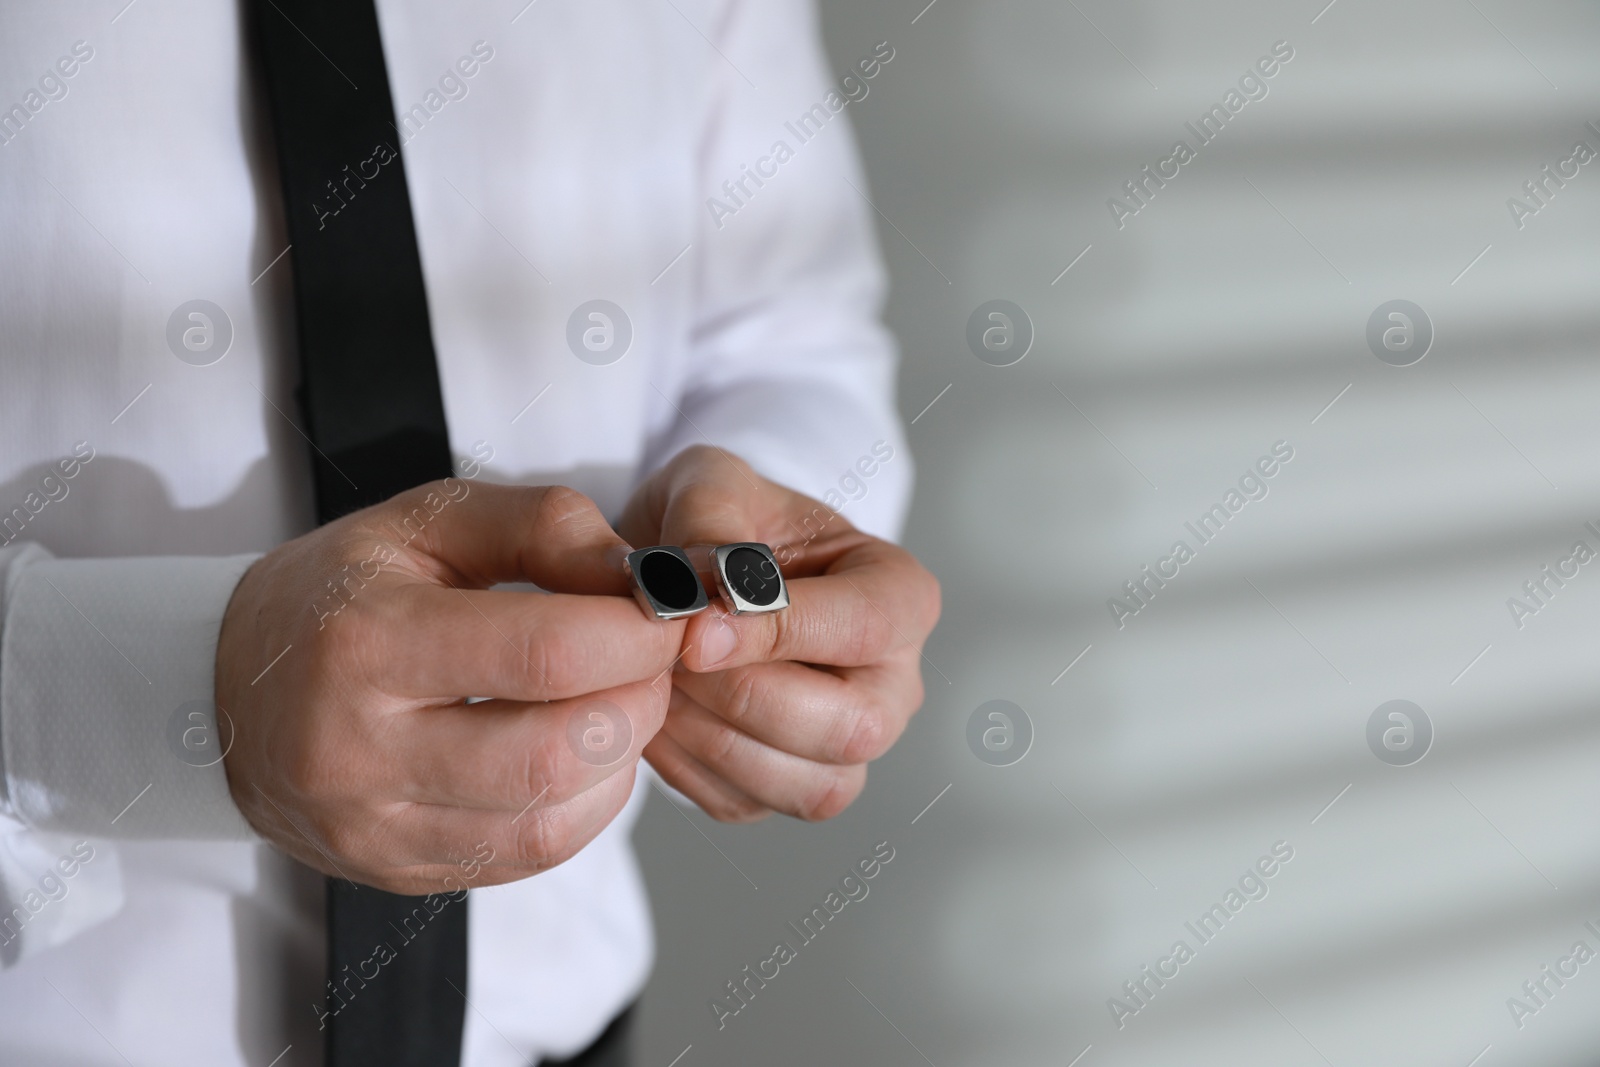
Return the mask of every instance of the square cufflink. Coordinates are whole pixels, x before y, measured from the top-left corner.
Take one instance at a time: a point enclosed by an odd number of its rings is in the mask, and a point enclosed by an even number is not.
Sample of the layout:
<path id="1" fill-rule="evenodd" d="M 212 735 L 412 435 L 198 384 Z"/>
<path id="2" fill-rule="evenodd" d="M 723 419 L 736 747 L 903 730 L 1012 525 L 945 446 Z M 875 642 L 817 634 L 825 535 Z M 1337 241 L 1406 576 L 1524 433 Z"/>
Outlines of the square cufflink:
<path id="1" fill-rule="evenodd" d="M 714 571 L 719 591 L 735 614 L 770 612 L 788 608 L 789 602 L 786 586 L 770 546 L 759 543 L 733 543 L 715 548 L 712 554 Z"/>
<path id="2" fill-rule="evenodd" d="M 696 614 L 710 606 L 707 593 L 686 553 L 680 548 L 672 546 L 656 546 L 635 551 L 625 558 L 626 568 L 634 583 L 634 594 L 646 611 L 658 619 L 674 619 Z"/>

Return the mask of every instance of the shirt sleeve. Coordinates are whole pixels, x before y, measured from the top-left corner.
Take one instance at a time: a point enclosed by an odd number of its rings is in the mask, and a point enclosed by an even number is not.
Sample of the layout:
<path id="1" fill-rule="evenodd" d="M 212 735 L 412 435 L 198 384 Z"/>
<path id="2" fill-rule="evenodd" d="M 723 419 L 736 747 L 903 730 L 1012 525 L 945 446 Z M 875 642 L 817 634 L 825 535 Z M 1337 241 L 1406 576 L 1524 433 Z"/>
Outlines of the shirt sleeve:
<path id="1" fill-rule="evenodd" d="M 892 538 L 904 520 L 913 468 L 894 405 L 895 347 L 879 318 L 885 285 L 873 231 L 869 193 L 857 159 L 849 117 L 892 72 L 892 46 L 866 46 L 849 71 L 829 74 L 809 0 L 730 0 L 706 13 L 702 29 L 716 49 L 698 158 L 700 195 L 695 245 L 696 294 L 690 356 L 673 420 L 650 444 L 652 463 L 658 466 L 684 447 L 709 441 L 744 457 L 766 476 L 819 499 L 862 529 Z"/>
<path id="2" fill-rule="evenodd" d="M 230 722 L 213 705 L 215 656 L 221 620 L 237 582 L 256 557 L 99 559 L 57 560 L 39 546 L 18 544 L 0 550 L 0 813 L 29 830 L 107 839 L 251 839 L 255 836 L 231 800 L 221 756 L 232 735 Z"/>

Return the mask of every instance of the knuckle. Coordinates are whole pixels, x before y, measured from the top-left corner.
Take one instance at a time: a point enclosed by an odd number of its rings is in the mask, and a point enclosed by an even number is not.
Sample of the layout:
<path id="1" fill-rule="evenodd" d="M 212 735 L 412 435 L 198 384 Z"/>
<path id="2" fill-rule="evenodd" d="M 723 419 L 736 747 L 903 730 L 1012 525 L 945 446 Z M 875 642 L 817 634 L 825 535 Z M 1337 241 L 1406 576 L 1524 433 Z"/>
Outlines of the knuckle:
<path id="1" fill-rule="evenodd" d="M 513 864 L 530 873 L 537 873 L 554 867 L 567 858 L 569 834 L 562 811 L 558 808 L 549 808 L 531 812 L 517 830 L 513 845 Z"/>
<path id="2" fill-rule="evenodd" d="M 635 744 L 643 746 L 661 729 L 673 709 L 675 688 L 672 679 L 663 673 L 646 683 L 636 683 L 629 687 L 627 701 L 617 701 L 636 736 Z"/>
<path id="3" fill-rule="evenodd" d="M 759 675 L 755 671 L 747 669 L 736 669 L 726 673 L 721 689 L 719 713 L 730 723 L 738 724 L 747 722 L 759 705 Z"/>
<path id="4" fill-rule="evenodd" d="M 771 809 L 748 797 L 720 794 L 702 800 L 697 798 L 696 802 L 708 816 L 719 822 L 731 824 L 746 824 L 759 821 L 771 814 Z"/>
<path id="5" fill-rule="evenodd" d="M 661 674 L 670 677 L 673 668 L 677 666 L 682 657 L 686 630 L 686 624 L 681 623 L 664 625 L 646 620 L 650 640 L 656 642 L 656 651 L 653 662 Z M 652 685 L 658 679 L 652 678 Z"/>
<path id="6" fill-rule="evenodd" d="M 324 775 L 311 759 L 303 758 L 291 753 L 285 761 L 280 774 L 280 779 L 284 785 L 294 796 L 303 800 L 318 800 L 324 795 Z"/>
<path id="7" fill-rule="evenodd" d="M 706 444 L 693 444 L 683 449 L 676 458 L 675 462 L 682 465 L 687 465 L 703 461 L 718 454 L 718 450 L 713 446 Z"/>
<path id="8" fill-rule="evenodd" d="M 442 479 L 424 483 L 396 494 L 388 500 L 387 505 L 396 509 L 407 512 L 416 507 L 424 506 L 429 495 L 437 494 L 443 485 Z"/>
<path id="9" fill-rule="evenodd" d="M 803 820 L 815 822 L 830 819 L 843 812 L 859 795 L 865 785 L 865 769 L 858 767 L 843 768 L 828 768 L 811 788 L 804 792 L 797 807 L 796 815 Z"/>
<path id="10" fill-rule="evenodd" d="M 531 818 L 553 805 L 555 801 L 550 796 L 551 791 L 558 792 L 557 787 L 561 775 L 562 759 L 557 741 L 528 744 L 514 767 L 514 777 L 506 784 L 507 801 L 517 804 L 520 809 L 547 799 L 550 803 L 528 811 L 527 817 Z"/>
<path id="11" fill-rule="evenodd" d="M 360 820 L 322 814 L 311 817 L 311 832 L 327 852 L 333 856 L 352 860 L 366 853 L 370 835 L 360 827 Z"/>
<path id="12" fill-rule="evenodd" d="M 744 514 L 740 494 L 728 487 L 710 482 L 698 482 L 685 488 L 679 493 L 675 502 L 678 508 L 702 521 L 720 521 L 737 520 Z"/>
<path id="13" fill-rule="evenodd" d="M 733 503 L 738 499 L 736 493 L 730 488 L 712 480 L 696 480 L 684 486 L 678 495 L 680 501 L 686 505 L 719 505 Z"/>
<path id="14" fill-rule="evenodd" d="M 421 485 L 397 495 L 383 506 L 389 529 L 401 532 L 405 545 L 412 545 L 423 554 L 434 556 L 439 554 L 442 531 L 433 520 L 454 497 L 449 491 L 445 481 L 440 480 Z M 377 524 L 374 515 L 373 528 Z"/>
<path id="15" fill-rule="evenodd" d="M 530 694 L 540 694 L 547 700 L 570 692 L 578 673 L 571 652 L 565 647 L 566 639 L 560 630 L 539 625 L 526 634 L 519 648 L 520 662 L 513 665 L 513 670 L 518 672 L 524 691 Z"/>
<path id="16" fill-rule="evenodd" d="M 558 537 L 569 523 L 588 520 L 596 514 L 595 506 L 587 496 L 575 489 L 565 486 L 552 486 L 541 491 L 533 505 L 532 530 L 535 538 L 541 540 Z"/>
<path id="17" fill-rule="evenodd" d="M 786 650 L 796 648 L 799 635 L 795 631 L 795 624 L 789 611 L 780 611 L 756 616 L 759 620 L 771 620 L 759 630 L 761 638 L 756 644 L 760 648 L 759 659 L 766 661 L 773 661 L 785 657 Z"/>
<path id="18" fill-rule="evenodd" d="M 732 725 L 719 721 L 712 724 L 705 745 L 705 757 L 708 763 L 717 768 L 727 768 L 735 761 L 737 753 L 746 740 L 744 735 Z"/>
<path id="19" fill-rule="evenodd" d="M 890 711 L 880 699 L 868 698 L 857 702 L 849 712 L 842 735 L 842 741 L 831 754 L 835 763 L 850 765 L 861 764 L 877 758 L 885 753 L 893 740 L 893 732 L 890 728 Z"/>
<path id="20" fill-rule="evenodd" d="M 370 638 L 366 631 L 374 624 L 365 616 L 356 614 L 351 605 L 340 602 L 328 616 L 321 617 L 319 628 L 313 631 L 312 640 L 314 661 L 321 666 L 335 669 L 349 662 L 359 647 Z"/>
<path id="21" fill-rule="evenodd" d="M 671 677 L 664 672 L 647 682 L 636 683 L 628 688 L 630 702 L 620 706 L 626 715 L 635 704 L 631 701 L 637 701 L 637 706 L 644 722 L 655 724 L 657 728 L 671 710 L 674 687 Z"/>
<path id="22" fill-rule="evenodd" d="M 693 468 L 715 464 L 719 466 L 730 465 L 741 474 L 750 474 L 754 471 L 743 458 L 724 449 L 708 444 L 697 444 L 685 448 L 673 462 L 684 467 Z"/>

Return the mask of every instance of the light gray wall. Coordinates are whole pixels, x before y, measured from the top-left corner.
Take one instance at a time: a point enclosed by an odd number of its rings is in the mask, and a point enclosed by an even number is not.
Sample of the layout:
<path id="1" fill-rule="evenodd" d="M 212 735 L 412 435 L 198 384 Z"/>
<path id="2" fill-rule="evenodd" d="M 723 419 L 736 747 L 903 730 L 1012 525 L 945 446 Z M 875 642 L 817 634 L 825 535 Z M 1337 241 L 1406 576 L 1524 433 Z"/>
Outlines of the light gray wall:
<path id="1" fill-rule="evenodd" d="M 759 1064 L 1068 1065 L 1229 1064 L 1557 1065 L 1593 1063 L 1600 1040 L 1600 962 L 1588 963 L 1518 1028 L 1506 1001 L 1600 926 L 1600 562 L 1586 566 L 1518 628 L 1506 601 L 1580 539 L 1600 551 L 1599 417 L 1600 161 L 1586 166 L 1518 229 L 1506 201 L 1581 140 L 1600 150 L 1600 11 L 1589 3 L 1492 0 L 1175 3 L 939 0 L 914 22 L 924 0 L 825 0 L 824 25 L 836 70 L 888 39 L 897 53 L 853 114 L 895 288 L 887 314 L 906 351 L 900 397 L 920 475 L 906 541 L 943 580 L 947 612 L 927 651 L 928 703 L 853 810 L 831 824 L 724 827 L 653 801 L 637 834 L 660 925 L 660 961 L 643 1005 L 642 1065 Z M 721 1032 L 706 1004 L 881 839 L 896 857 L 816 941 Z M 1279 39 L 1295 57 L 1121 230 L 1105 204 L 1144 163 L 1152 164 Z M 1003 369 L 979 362 L 964 339 L 968 315 L 992 297 L 1020 304 L 1038 335 L 1026 359 Z M 1422 306 L 1437 333 L 1426 358 L 1407 368 L 1380 363 L 1364 337 L 1373 310 L 1398 297 Z M 985 765 L 964 739 L 972 710 L 996 697 L 1020 704 L 1036 732 L 1028 755 L 1009 768 Z M 1368 748 L 1368 717 L 1393 698 L 1423 708 L 1436 734 L 1421 762 L 1391 767 Z M 1209 545 L 1184 530 L 1280 440 L 1294 455 Z M 1279 840 L 1294 853 L 1208 945 L 1185 930 Z M 1120 630 L 1106 602 L 1181 537 L 1197 555 Z M 1196 954 L 1119 1030 L 1106 1002 L 1182 938 Z"/>

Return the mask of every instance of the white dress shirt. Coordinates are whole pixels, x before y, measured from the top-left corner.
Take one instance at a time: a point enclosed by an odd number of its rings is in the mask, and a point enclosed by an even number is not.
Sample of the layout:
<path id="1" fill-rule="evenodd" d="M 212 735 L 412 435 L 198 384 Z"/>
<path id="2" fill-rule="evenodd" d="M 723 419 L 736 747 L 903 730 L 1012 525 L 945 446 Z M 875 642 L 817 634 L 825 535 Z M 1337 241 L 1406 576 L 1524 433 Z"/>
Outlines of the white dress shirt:
<path id="1" fill-rule="evenodd" d="M 260 842 L 231 805 L 221 764 L 197 768 L 179 757 L 187 703 L 212 696 L 216 631 L 235 582 L 256 555 L 312 527 L 307 446 L 295 422 L 291 272 L 270 138 L 243 49 L 240 10 L 208 0 L 115 0 L 74 6 L 24 0 L 0 8 L 0 680 L 0 1063 L 300 1066 L 321 1063 L 322 879 Z M 768 476 L 829 501 L 859 526 L 889 535 L 902 518 L 912 468 L 892 408 L 893 346 L 877 319 L 883 284 L 846 113 L 865 72 L 828 72 L 805 0 L 709 0 L 443 4 L 378 0 L 401 149 L 415 213 L 453 452 L 483 459 L 483 480 L 578 486 L 614 515 L 642 476 L 685 446 L 708 439 L 745 456 Z M 649 912 L 627 836 L 644 797 L 642 783 L 624 814 L 574 860 L 534 879 L 472 893 L 465 1064 L 512 1065 L 580 1050 L 642 988 L 651 960 Z M 607 365 L 580 360 L 568 346 L 568 316 L 594 298 L 621 306 L 633 331 L 625 356 Z M 205 323 L 173 312 L 194 299 L 216 304 L 226 321 Z M 200 348 L 232 330 L 225 356 L 183 350 L 186 329 Z M 261 669 L 294 670 L 294 651 L 262 650 Z M 317 41 L 336 67 L 340 42 Z"/>

